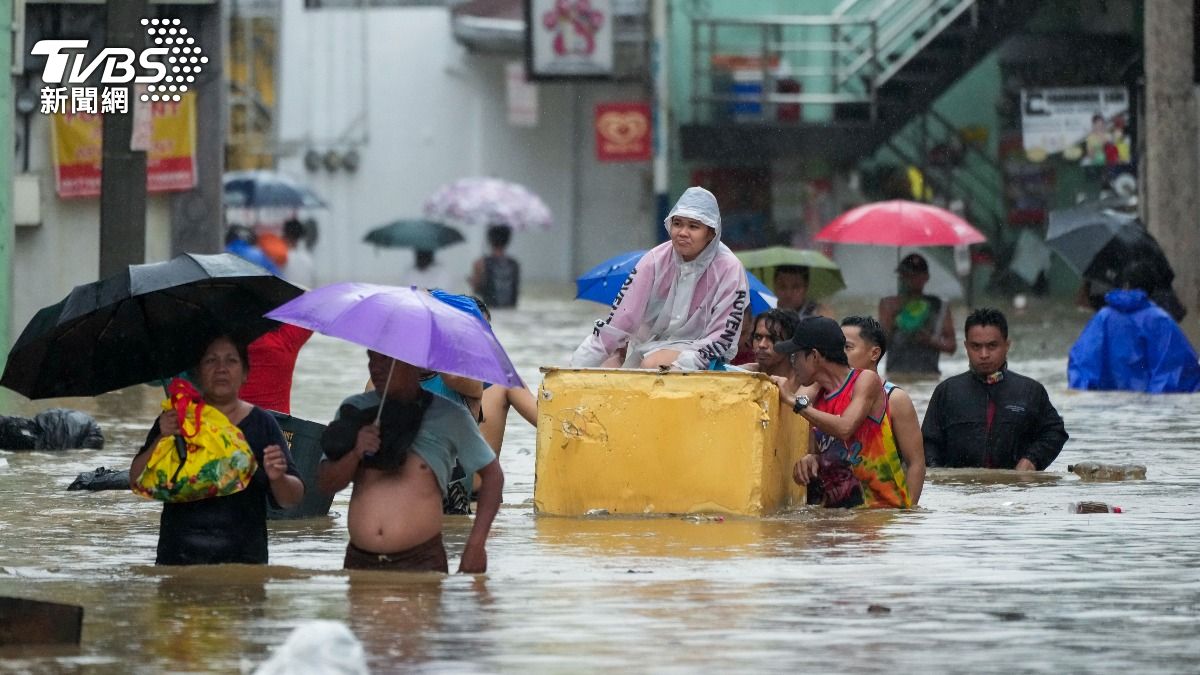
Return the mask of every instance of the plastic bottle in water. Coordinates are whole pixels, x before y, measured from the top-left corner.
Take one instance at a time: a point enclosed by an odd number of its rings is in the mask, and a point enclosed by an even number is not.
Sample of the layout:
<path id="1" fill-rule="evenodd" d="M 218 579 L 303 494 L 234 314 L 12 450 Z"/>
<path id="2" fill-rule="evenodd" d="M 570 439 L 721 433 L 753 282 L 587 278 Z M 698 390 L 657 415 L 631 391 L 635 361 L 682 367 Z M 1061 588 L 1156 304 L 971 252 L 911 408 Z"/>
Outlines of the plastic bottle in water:
<path id="1" fill-rule="evenodd" d="M 1144 480 L 1146 476 L 1146 466 L 1137 464 L 1109 464 L 1090 461 L 1086 461 L 1068 465 L 1067 470 L 1076 474 L 1084 481 Z"/>
<path id="2" fill-rule="evenodd" d="M 1121 513 L 1124 511 L 1118 506 L 1111 506 L 1102 502 L 1092 501 L 1081 501 L 1068 504 L 1068 512 L 1073 513 Z"/>

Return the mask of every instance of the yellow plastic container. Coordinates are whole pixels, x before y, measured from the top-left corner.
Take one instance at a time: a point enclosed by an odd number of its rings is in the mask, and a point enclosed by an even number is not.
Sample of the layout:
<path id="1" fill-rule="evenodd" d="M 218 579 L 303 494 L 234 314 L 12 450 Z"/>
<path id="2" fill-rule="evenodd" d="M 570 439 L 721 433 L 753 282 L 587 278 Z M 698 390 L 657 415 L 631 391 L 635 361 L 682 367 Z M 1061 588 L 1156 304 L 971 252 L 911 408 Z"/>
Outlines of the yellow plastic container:
<path id="1" fill-rule="evenodd" d="M 614 514 L 720 513 L 760 517 L 804 501 L 804 489 L 792 480 L 793 465 L 807 451 L 809 424 L 779 404 L 777 388 L 766 375 L 734 372 L 659 372 L 630 370 L 544 368 L 539 395 L 534 507 L 538 513 L 576 517 L 598 509 Z"/>

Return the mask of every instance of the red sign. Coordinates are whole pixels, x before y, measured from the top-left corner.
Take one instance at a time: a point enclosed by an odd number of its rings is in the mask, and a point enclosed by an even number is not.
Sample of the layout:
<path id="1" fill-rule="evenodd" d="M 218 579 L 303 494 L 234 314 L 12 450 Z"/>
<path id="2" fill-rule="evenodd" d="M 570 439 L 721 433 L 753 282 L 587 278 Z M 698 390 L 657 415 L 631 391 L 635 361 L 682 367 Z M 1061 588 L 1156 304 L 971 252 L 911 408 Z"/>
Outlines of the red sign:
<path id="1" fill-rule="evenodd" d="M 601 162 L 645 161 L 652 159 L 651 126 L 651 109 L 649 103 L 631 102 L 629 103 L 602 103 L 596 105 L 594 123 L 597 160 Z"/>

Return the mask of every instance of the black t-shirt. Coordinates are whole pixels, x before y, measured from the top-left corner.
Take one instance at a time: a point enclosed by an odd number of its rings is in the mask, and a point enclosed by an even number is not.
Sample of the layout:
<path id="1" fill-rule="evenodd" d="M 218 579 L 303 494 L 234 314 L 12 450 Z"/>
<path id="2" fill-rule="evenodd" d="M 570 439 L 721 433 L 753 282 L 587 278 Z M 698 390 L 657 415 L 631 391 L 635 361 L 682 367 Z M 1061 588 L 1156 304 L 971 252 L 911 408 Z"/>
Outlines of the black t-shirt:
<path id="1" fill-rule="evenodd" d="M 266 564 L 268 559 L 266 522 L 267 500 L 274 506 L 278 506 L 270 492 L 269 481 L 263 465 L 265 447 L 275 444 L 283 449 L 287 463 L 287 473 L 300 477 L 283 434 L 274 417 L 255 406 L 237 426 L 241 429 L 257 460 L 258 467 L 248 487 L 236 494 L 190 502 L 164 504 L 161 519 L 156 564 L 169 565 L 236 563 Z M 159 435 L 159 424 L 156 420 L 140 453 L 149 449 L 149 442 Z"/>

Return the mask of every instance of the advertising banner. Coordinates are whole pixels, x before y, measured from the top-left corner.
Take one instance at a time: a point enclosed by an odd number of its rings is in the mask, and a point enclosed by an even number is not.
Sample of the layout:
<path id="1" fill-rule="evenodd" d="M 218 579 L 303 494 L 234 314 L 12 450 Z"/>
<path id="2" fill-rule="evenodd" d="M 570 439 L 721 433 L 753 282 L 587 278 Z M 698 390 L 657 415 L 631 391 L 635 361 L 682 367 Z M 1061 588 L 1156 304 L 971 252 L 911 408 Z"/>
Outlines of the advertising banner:
<path id="1" fill-rule="evenodd" d="M 1129 95 L 1124 87 L 1072 87 L 1066 88 L 1024 89 L 1021 94 L 1023 148 L 1032 161 L 1040 161 L 1048 156 L 1061 153 L 1067 161 L 1077 161 L 1086 166 L 1105 166 L 1129 162 L 1129 140 L 1126 132 L 1129 112 Z"/>
<path id="2" fill-rule="evenodd" d="M 194 94 L 188 92 L 177 101 L 151 103 L 150 145 L 147 154 L 147 190 L 152 193 L 193 189 L 196 183 L 195 149 L 196 145 L 196 114 Z M 60 113 L 51 115 L 51 135 L 57 195 L 62 198 L 96 197 L 101 193 L 102 116 L 94 113 Z"/>
<path id="3" fill-rule="evenodd" d="M 528 66 L 530 79 L 605 78 L 613 74 L 613 13 L 611 0 L 527 0 L 526 33 Z"/>
<path id="4" fill-rule="evenodd" d="M 617 103 L 600 103 L 595 106 L 594 121 L 596 155 L 598 162 L 614 162 L 647 161 L 652 158 L 651 109 L 649 103 L 635 102 L 621 102 Z"/>

